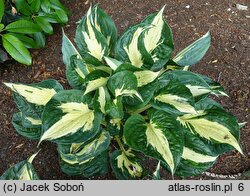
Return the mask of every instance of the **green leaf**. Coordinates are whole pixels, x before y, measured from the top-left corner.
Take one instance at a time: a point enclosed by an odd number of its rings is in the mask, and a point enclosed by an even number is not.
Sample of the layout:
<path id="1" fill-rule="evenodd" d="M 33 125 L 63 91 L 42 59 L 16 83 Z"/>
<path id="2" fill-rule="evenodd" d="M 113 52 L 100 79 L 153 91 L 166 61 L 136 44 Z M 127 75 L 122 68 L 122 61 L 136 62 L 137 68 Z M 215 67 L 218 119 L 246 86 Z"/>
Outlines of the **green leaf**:
<path id="1" fill-rule="evenodd" d="M 155 95 L 153 102 L 153 106 L 159 110 L 163 110 L 167 112 L 179 114 L 186 113 L 191 113 L 195 114 L 197 113 L 194 107 L 194 100 L 192 95 L 189 89 L 184 85 L 179 82 L 175 81 L 171 81 Z"/>
<path id="2" fill-rule="evenodd" d="M 17 38 L 23 43 L 26 48 L 37 48 L 37 45 L 35 41 L 30 37 L 26 35 L 15 33 L 7 33 L 11 35 L 12 35 Z"/>
<path id="3" fill-rule="evenodd" d="M 44 81 L 39 83 L 35 83 L 30 85 L 19 84 L 9 83 L 5 83 L 6 86 L 10 88 L 14 92 L 13 96 L 16 104 L 24 116 L 39 120 L 40 120 L 42 111 L 44 107 L 51 98 L 59 91 L 63 90 L 63 88 L 57 81 L 53 80 L 46 80 Z"/>
<path id="4" fill-rule="evenodd" d="M 79 49 L 80 54 L 82 55 L 87 63 L 98 66 L 99 64 L 100 66 L 100 61 L 102 61 L 103 57 L 108 55 L 108 50 L 109 50 L 107 41 L 105 37 L 102 33 L 98 31 L 97 27 L 94 22 L 93 17 L 93 10 L 90 8 L 87 13 L 82 19 L 80 23 L 77 28 L 76 32 L 75 41 Z"/>
<path id="5" fill-rule="evenodd" d="M 24 116 L 21 112 L 20 112 L 13 114 L 12 123 L 13 125 L 18 134 L 19 134 L 27 138 L 32 139 L 40 139 L 40 138 L 42 134 L 41 120 L 33 119 L 34 118 Z"/>
<path id="6" fill-rule="evenodd" d="M 28 160 L 22 161 L 16 164 L 12 167 L 5 171 L 3 175 L 0 178 L 0 180 L 39 180 L 39 178 L 35 171 L 34 166 L 33 168 L 32 162 L 36 154 L 33 154 Z"/>
<path id="7" fill-rule="evenodd" d="M 65 10 L 63 11 L 67 12 L 67 10 L 59 0 L 50 0 L 50 4 L 51 8 L 55 9 L 56 10 Z"/>
<path id="8" fill-rule="evenodd" d="M 45 19 L 50 23 L 59 23 L 59 19 L 55 12 L 49 13 L 39 12 L 38 15 L 39 17 L 43 17 Z"/>
<path id="9" fill-rule="evenodd" d="M 173 61 L 179 65 L 183 66 L 187 66 L 195 64 L 202 59 L 205 54 L 209 48 L 210 46 L 211 39 L 210 32 L 207 32 L 205 35 L 200 38 L 184 49 L 180 52 L 174 57 Z"/>
<path id="10" fill-rule="evenodd" d="M 2 37 L 3 46 L 8 53 L 17 61 L 20 63 L 28 65 L 30 65 L 32 64 L 32 60 L 29 52 L 27 49 L 19 39 L 12 35 L 8 34 L 3 34 Z"/>
<path id="11" fill-rule="evenodd" d="M 41 48 L 45 47 L 45 41 L 46 43 L 45 36 L 42 32 L 36 32 L 38 33 L 34 33 L 34 40 L 35 40 L 38 47 Z"/>
<path id="12" fill-rule="evenodd" d="M 27 0 L 15 0 L 14 2 L 18 12 L 19 12 L 27 16 L 31 16 L 32 15 L 31 11 L 31 7 L 30 6 L 26 1 Z"/>
<path id="13" fill-rule="evenodd" d="M 53 28 L 52 26 L 45 18 L 41 17 L 37 16 L 39 17 L 35 17 L 34 21 L 35 21 L 37 25 L 38 23 L 38 25 L 44 32 L 48 34 L 52 34 L 53 32 Z"/>
<path id="14" fill-rule="evenodd" d="M 227 146 L 229 146 L 228 145 L 233 147 L 241 153 L 242 153 L 241 147 L 240 147 L 238 142 L 239 136 L 239 128 L 236 118 L 222 110 L 218 109 L 207 109 L 209 110 L 202 111 L 198 111 L 198 114 L 186 114 L 177 118 L 177 120 L 181 123 L 183 127 L 188 128 L 191 133 L 196 134 L 197 134 L 202 138 L 206 139 L 206 140 L 216 144 L 223 144 Z"/>
<path id="15" fill-rule="evenodd" d="M 1 31 L 4 27 L 4 24 L 0 24 L 0 29 Z"/>
<path id="16" fill-rule="evenodd" d="M 44 11 L 46 13 L 50 13 L 51 9 L 50 8 L 50 1 L 48 0 L 42 0 L 41 3 L 41 7 L 42 11 Z"/>
<path id="17" fill-rule="evenodd" d="M 86 143 L 87 142 L 79 143 L 73 143 L 70 145 L 58 145 L 58 151 L 62 160 L 67 163 L 70 164 L 80 164 L 87 163 L 107 150 L 110 144 L 110 137 L 108 132 L 106 131 L 102 131 L 101 134 L 96 137 L 91 141 Z"/>
<path id="18" fill-rule="evenodd" d="M 168 61 L 172 52 L 173 48 L 173 39 L 171 30 L 167 23 L 164 21 L 163 16 L 164 7 L 158 12 L 150 15 L 140 23 L 136 25 L 129 28 L 120 38 L 117 43 L 115 51 L 115 55 L 117 59 L 126 62 L 131 62 L 131 64 L 137 67 L 144 67 L 156 71 L 160 70 Z"/>
<path id="19" fill-rule="evenodd" d="M 134 115 L 129 118 L 125 123 L 124 132 L 125 141 L 132 149 L 140 151 L 147 155 L 159 160 L 167 164 L 172 174 L 174 174 L 176 168 L 180 160 L 182 154 L 183 148 L 183 135 L 180 126 L 172 116 L 172 115 L 167 113 L 163 111 L 157 111 L 153 110 L 149 117 L 149 122 L 146 122 L 142 115 Z"/>
<path id="20" fill-rule="evenodd" d="M 90 160 L 85 163 L 79 164 L 70 164 L 66 162 L 64 162 L 59 156 L 59 160 L 60 166 L 62 171 L 68 175 L 72 176 L 79 175 L 77 176 L 82 176 L 88 178 L 95 176 L 98 176 L 106 174 L 108 171 L 108 158 L 107 160 L 108 155 L 107 151 Z"/>
<path id="21" fill-rule="evenodd" d="M 59 23 L 60 23 L 64 24 L 68 22 L 68 18 L 67 13 L 63 10 L 55 10 L 55 12 L 59 19 Z"/>
<path id="22" fill-rule="evenodd" d="M 25 34 L 32 34 L 38 32 L 42 31 L 41 30 L 39 26 L 30 21 L 26 20 L 22 20 L 24 19 L 13 22 L 8 25 L 7 25 L 5 29 L 10 32 L 13 32 Z"/>
<path id="23" fill-rule="evenodd" d="M 181 161 L 180 162 L 176 171 L 176 175 L 181 176 L 193 176 L 198 175 L 205 171 L 210 167 L 211 167 L 216 160 L 217 156 L 211 150 L 207 144 L 200 139 L 200 138 L 188 131 L 185 131 L 184 142 L 184 148 Z"/>
<path id="24" fill-rule="evenodd" d="M 115 97 L 124 96 L 136 96 L 140 98 L 141 98 L 137 91 L 137 81 L 136 76 L 132 73 L 134 72 L 126 71 L 123 71 L 116 73 L 111 76 L 108 81 L 108 83 L 107 85 L 109 89 Z"/>
<path id="25" fill-rule="evenodd" d="M 85 142 L 91 139 L 96 136 L 99 132 L 102 118 L 102 114 L 93 110 L 90 105 L 92 98 L 91 96 L 83 95 L 83 92 L 79 90 L 65 90 L 59 92 L 49 101 L 45 107 L 42 117 L 43 127 L 44 132 L 40 140 L 40 142 L 44 140 L 50 140 L 58 143 L 65 144 L 69 144 L 73 142 L 79 143 L 81 142 Z"/>
<path id="26" fill-rule="evenodd" d="M 114 172 L 117 179 L 123 180 L 136 179 L 141 177 L 143 172 L 143 169 L 139 161 L 139 159 L 140 158 L 136 157 L 135 153 L 131 151 L 131 149 L 123 153 L 121 150 L 117 150 L 113 152 L 112 153 L 110 157 L 111 162 L 111 166 L 113 171 Z"/>
<path id="27" fill-rule="evenodd" d="M 29 1 L 30 7 L 30 9 L 33 14 L 35 14 L 40 10 L 41 4 L 41 0 L 34 0 L 30 2 Z"/>
<path id="28" fill-rule="evenodd" d="M 5 8 L 4 4 L 4 0 L 0 0 L 0 23 L 2 20 L 2 18 L 4 14 L 4 10 Z M 0 29 L 1 29 L 1 28 L 0 27 Z"/>

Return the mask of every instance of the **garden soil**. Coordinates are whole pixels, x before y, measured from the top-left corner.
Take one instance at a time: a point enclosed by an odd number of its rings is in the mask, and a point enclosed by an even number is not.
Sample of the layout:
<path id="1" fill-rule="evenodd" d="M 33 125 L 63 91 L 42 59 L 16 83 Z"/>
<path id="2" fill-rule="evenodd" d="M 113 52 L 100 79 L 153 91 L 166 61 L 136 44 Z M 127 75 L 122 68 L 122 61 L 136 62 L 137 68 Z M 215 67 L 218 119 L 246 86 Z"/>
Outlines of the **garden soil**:
<path id="1" fill-rule="evenodd" d="M 86 12 L 90 4 L 98 3 L 113 19 L 116 24 L 120 34 L 128 27 L 142 20 L 149 14 L 158 10 L 166 4 L 164 15 L 171 27 L 174 35 L 175 53 L 179 51 L 209 31 L 212 37 L 212 43 L 210 49 L 201 62 L 191 68 L 192 71 L 208 76 L 222 84 L 230 97 L 224 97 L 216 98 L 225 108 L 229 112 L 236 116 L 239 122 L 248 122 L 245 127 L 241 129 L 241 134 L 240 143 L 243 149 L 244 156 L 235 151 L 224 154 L 220 156 L 214 165 L 209 171 L 211 175 L 205 174 L 195 177 L 191 177 L 188 179 L 222 179 L 239 178 L 238 174 L 250 170 L 250 52 L 250 0 L 244 0 L 142 0 L 103 0 L 95 1 L 73 0 L 61 0 L 70 11 L 69 23 L 64 28 L 65 32 L 70 38 L 73 41 L 77 23 Z M 2 82 L 27 83 L 38 82 L 47 79 L 56 79 L 67 88 L 69 87 L 65 78 L 65 66 L 62 61 L 61 45 L 62 35 L 61 27 L 56 26 L 54 30 L 54 34 L 47 39 L 47 43 L 45 48 L 31 51 L 33 59 L 33 65 L 29 67 L 10 61 L 0 65 L 0 176 L 7 169 L 16 163 L 25 159 L 37 151 L 37 141 L 29 140 L 17 134 L 14 129 L 11 123 L 12 114 L 17 110 L 13 100 L 11 91 L 4 86 Z M 50 142 L 43 142 L 40 147 L 41 151 L 34 160 L 34 166 L 41 179 L 84 179 L 81 177 L 69 177 L 60 171 L 56 146 Z M 152 170 L 156 167 L 156 162 L 149 160 L 145 160 L 144 165 Z M 115 179 L 114 174 L 110 172 L 106 175 L 94 179 Z M 248 6 L 248 10 L 238 10 L 235 4 L 240 4 Z M 171 176 L 164 172 L 163 179 L 172 179 Z M 248 176 L 243 179 L 250 179 Z M 181 179 L 176 176 L 175 179 Z"/>

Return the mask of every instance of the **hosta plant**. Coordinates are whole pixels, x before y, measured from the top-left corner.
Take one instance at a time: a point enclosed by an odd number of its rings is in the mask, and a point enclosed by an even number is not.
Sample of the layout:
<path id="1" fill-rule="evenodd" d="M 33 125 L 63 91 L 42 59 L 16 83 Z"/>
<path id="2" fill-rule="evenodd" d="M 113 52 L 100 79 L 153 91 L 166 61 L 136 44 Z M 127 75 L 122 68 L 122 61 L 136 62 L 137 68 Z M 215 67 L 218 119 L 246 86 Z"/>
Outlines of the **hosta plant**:
<path id="1" fill-rule="evenodd" d="M 14 59 L 22 64 L 31 65 L 32 61 L 31 56 L 28 50 L 30 48 L 40 48 L 45 46 L 45 36 L 53 34 L 53 28 L 51 23 L 56 23 L 65 24 L 68 20 L 67 11 L 63 5 L 61 4 L 59 0 L 0 0 L 0 63 L 6 61 L 8 58 L 7 53 Z"/>
<path id="2" fill-rule="evenodd" d="M 198 175 L 213 165 L 219 155 L 234 149 L 242 153 L 239 143 L 239 125 L 235 117 L 229 113 L 218 103 L 211 99 L 210 95 L 227 96 L 220 84 L 205 76 L 187 71 L 187 67 L 198 62 L 204 55 L 210 46 L 210 33 L 206 34 L 173 57 L 171 55 L 173 51 L 173 37 L 171 29 L 164 19 L 163 15 L 164 7 L 159 11 L 148 16 L 141 22 L 130 27 L 118 38 L 117 31 L 114 23 L 108 15 L 97 6 L 92 6 L 81 20 L 76 31 L 75 41 L 77 49 L 64 33 L 62 46 L 63 60 L 66 66 L 66 77 L 73 90 L 65 90 L 56 80 L 47 80 L 39 83 L 27 85 L 23 84 L 5 83 L 14 93 L 14 98 L 19 110 L 13 117 L 13 124 L 18 133 L 28 138 L 39 140 L 39 144 L 46 139 L 56 143 L 58 147 L 59 160 L 62 171 L 69 175 L 80 175 L 88 178 L 97 175 L 105 174 L 110 167 L 117 179 L 142 179 L 147 175 L 159 178 L 159 167 L 169 171 L 172 175 L 185 176 Z M 156 172 L 145 170 L 143 161 L 146 157 L 151 157 L 159 162 Z"/>

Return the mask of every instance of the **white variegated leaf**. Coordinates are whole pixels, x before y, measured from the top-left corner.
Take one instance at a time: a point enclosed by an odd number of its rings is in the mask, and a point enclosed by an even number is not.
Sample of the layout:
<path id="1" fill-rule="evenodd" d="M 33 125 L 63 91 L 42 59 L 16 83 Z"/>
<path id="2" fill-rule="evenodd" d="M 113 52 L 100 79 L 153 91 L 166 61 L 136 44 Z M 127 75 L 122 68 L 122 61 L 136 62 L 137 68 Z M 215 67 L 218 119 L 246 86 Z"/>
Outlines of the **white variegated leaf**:
<path id="1" fill-rule="evenodd" d="M 122 64 L 123 63 L 119 61 L 110 57 L 106 56 L 104 58 L 107 64 L 111 69 L 115 71 L 118 66 Z"/>
<path id="2" fill-rule="evenodd" d="M 107 82 L 108 81 L 108 77 L 100 77 L 100 78 L 93 80 L 89 81 L 89 83 L 88 83 L 85 91 L 84 94 L 86 94 L 95 90 L 99 88 L 100 87 L 104 86 Z"/>
<path id="3" fill-rule="evenodd" d="M 159 76 L 160 72 L 161 71 L 155 72 L 149 70 L 145 70 L 143 71 L 138 71 L 134 72 L 135 75 L 137 79 L 138 85 L 138 87 L 141 87 L 148 84 L 152 82 Z"/>
<path id="4" fill-rule="evenodd" d="M 172 153 L 170 149 L 168 140 L 164 134 L 163 133 L 161 129 L 157 128 L 157 124 L 156 126 L 153 122 L 150 122 L 150 124 L 147 124 L 146 134 L 147 138 L 147 145 L 151 145 L 158 153 L 160 153 L 163 158 L 169 166 L 171 170 L 172 175 L 175 167 Z"/>
<path id="5" fill-rule="evenodd" d="M 211 92 L 212 90 L 208 87 L 200 86 L 196 86 L 187 84 L 186 86 L 190 91 L 194 97 L 195 97 L 207 94 Z"/>
<path id="6" fill-rule="evenodd" d="M 169 104 L 173 106 L 178 110 L 181 112 L 186 113 L 194 113 L 195 115 L 196 111 L 195 108 L 190 104 L 186 98 L 180 97 L 176 95 L 166 94 L 163 94 L 156 96 L 155 99 L 160 102 Z"/>
<path id="7" fill-rule="evenodd" d="M 39 119 L 35 119 L 31 117 L 24 117 L 33 125 L 41 125 L 42 123 L 43 122 Z"/>
<path id="8" fill-rule="evenodd" d="M 141 67 L 143 64 L 143 58 L 141 53 L 138 47 L 138 41 L 140 36 L 145 29 L 139 27 L 134 33 L 130 42 L 127 46 L 123 46 L 127 54 L 129 59 L 132 64 L 133 65 L 137 67 Z"/>
<path id="9" fill-rule="evenodd" d="M 85 130 L 89 130 L 93 128 L 93 122 L 95 117 L 94 115 L 94 111 L 90 109 L 89 108 L 87 104 L 74 102 L 70 102 L 68 103 L 64 103 L 58 106 L 58 110 L 59 108 L 64 114 L 61 119 L 51 126 L 42 136 L 40 140 L 40 142 L 44 140 L 53 140 L 59 138 L 60 138 L 69 134 L 72 134 L 76 132 L 80 129 Z"/>
<path id="10" fill-rule="evenodd" d="M 10 83 L 5 83 L 6 87 L 7 86 L 13 91 L 24 97 L 28 102 L 38 105 L 44 106 L 56 93 L 56 92 L 53 88 L 49 88 L 35 87 L 27 85 Z"/>
<path id="11" fill-rule="evenodd" d="M 214 162 L 216 160 L 217 156 L 211 156 L 203 154 L 196 152 L 193 150 L 187 147 L 184 147 L 182 157 L 183 159 L 192 161 L 197 163 L 201 163 Z"/>
<path id="12" fill-rule="evenodd" d="M 141 166 L 136 162 L 134 162 L 130 161 L 128 157 L 134 157 L 135 155 L 131 153 L 129 152 L 131 151 L 126 151 L 126 155 L 123 151 L 121 154 L 122 155 L 117 156 L 116 161 L 117 159 L 117 167 L 123 171 L 124 173 L 124 170 L 127 170 L 130 175 L 135 178 L 136 177 L 140 177 L 142 173 L 143 170 Z"/>
<path id="13" fill-rule="evenodd" d="M 80 143 L 75 143 L 71 144 L 69 152 L 65 152 L 65 149 L 69 149 L 68 148 L 63 146 L 59 146 L 59 153 L 63 161 L 70 164 L 83 164 L 88 162 L 92 160 L 103 152 L 106 151 L 109 146 L 110 142 L 110 137 L 108 132 L 107 131 L 103 131 L 99 136 L 89 143 L 84 143 L 86 142 Z"/>
<path id="14" fill-rule="evenodd" d="M 214 141 L 225 144 L 228 144 L 232 146 L 241 153 L 242 153 L 242 151 L 236 138 L 232 133 L 233 132 L 238 132 L 239 127 L 237 123 L 234 119 L 230 119 L 229 115 L 224 112 L 224 117 L 221 113 L 221 117 L 215 116 L 216 109 L 211 111 L 215 111 L 214 114 L 211 112 L 207 114 L 207 113 L 202 111 L 198 111 L 198 114 L 186 114 L 177 118 L 178 121 L 184 126 L 194 133 L 194 132 L 198 133 L 200 137 L 204 138 L 211 141 Z M 233 129 L 235 128 L 237 130 L 229 130 L 231 129 L 225 125 L 231 123 L 235 124 L 235 126 L 230 128 Z"/>
<path id="15" fill-rule="evenodd" d="M 179 125 L 170 114 L 163 111 L 151 110 L 149 117 L 149 122 L 146 122 L 142 115 L 134 115 L 129 118 L 126 122 L 124 128 L 124 136 L 126 144 L 130 146 L 133 150 L 138 150 L 149 156 L 157 159 L 168 165 L 168 168 L 173 175 L 181 157 L 183 149 L 183 136 Z"/>
<path id="16" fill-rule="evenodd" d="M 148 53 L 152 53 L 153 50 L 156 49 L 157 46 L 162 43 L 161 37 L 162 35 L 162 31 L 164 26 L 163 13 L 165 6 L 157 13 L 157 14 L 154 18 L 152 22 L 149 26 L 149 27 L 145 33 L 143 41 L 145 45 L 145 47 Z M 158 60 L 158 58 L 153 56 L 154 61 Z"/>

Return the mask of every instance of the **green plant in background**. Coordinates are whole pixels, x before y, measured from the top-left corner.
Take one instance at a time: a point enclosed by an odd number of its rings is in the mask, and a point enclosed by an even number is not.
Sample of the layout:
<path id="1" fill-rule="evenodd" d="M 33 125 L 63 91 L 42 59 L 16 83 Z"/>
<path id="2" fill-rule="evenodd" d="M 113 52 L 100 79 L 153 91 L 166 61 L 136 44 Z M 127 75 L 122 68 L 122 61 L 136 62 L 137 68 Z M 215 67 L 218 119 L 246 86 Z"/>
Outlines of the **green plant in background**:
<path id="1" fill-rule="evenodd" d="M 31 65 L 32 59 L 30 54 L 27 48 L 40 48 L 45 46 L 45 36 L 53 34 L 53 28 L 51 23 L 57 23 L 64 24 L 68 21 L 67 12 L 65 8 L 60 2 L 59 0 L 16 0 L 12 1 L 6 0 L 0 0 L 0 34 L 1 38 L 0 47 L 0 62 L 3 62 L 7 60 L 7 54 L 3 51 L 3 47 L 11 57 L 22 64 Z"/>
<path id="2" fill-rule="evenodd" d="M 186 67 L 198 62 L 204 55 L 210 46 L 210 33 L 206 34 L 172 58 L 173 44 L 172 31 L 163 17 L 164 7 L 159 11 L 148 16 L 142 22 L 130 27 L 118 38 L 115 24 L 107 14 L 97 6 L 90 8 L 77 27 L 75 41 L 78 49 L 77 50 L 64 33 L 62 49 L 64 62 L 66 66 L 66 76 L 69 83 L 74 90 L 65 90 L 56 80 L 48 80 L 31 85 L 5 83 L 14 93 L 14 99 L 20 111 L 13 115 L 13 124 L 18 133 L 30 139 L 38 139 L 40 143 L 45 140 L 53 141 L 57 144 L 60 164 L 62 171 L 69 175 L 80 175 L 88 178 L 97 175 L 106 174 L 110 165 L 117 179 L 140 179 L 148 175 L 156 179 L 160 178 L 160 167 L 164 168 L 173 175 L 184 176 L 198 175 L 213 165 L 219 155 L 234 149 L 242 153 L 241 148 L 238 143 L 240 126 L 235 117 L 225 111 L 221 105 L 208 96 L 212 95 L 226 95 L 220 84 L 205 76 L 187 71 Z M 159 161 L 156 172 L 145 171 L 143 163 L 143 157 L 150 157 Z"/>

